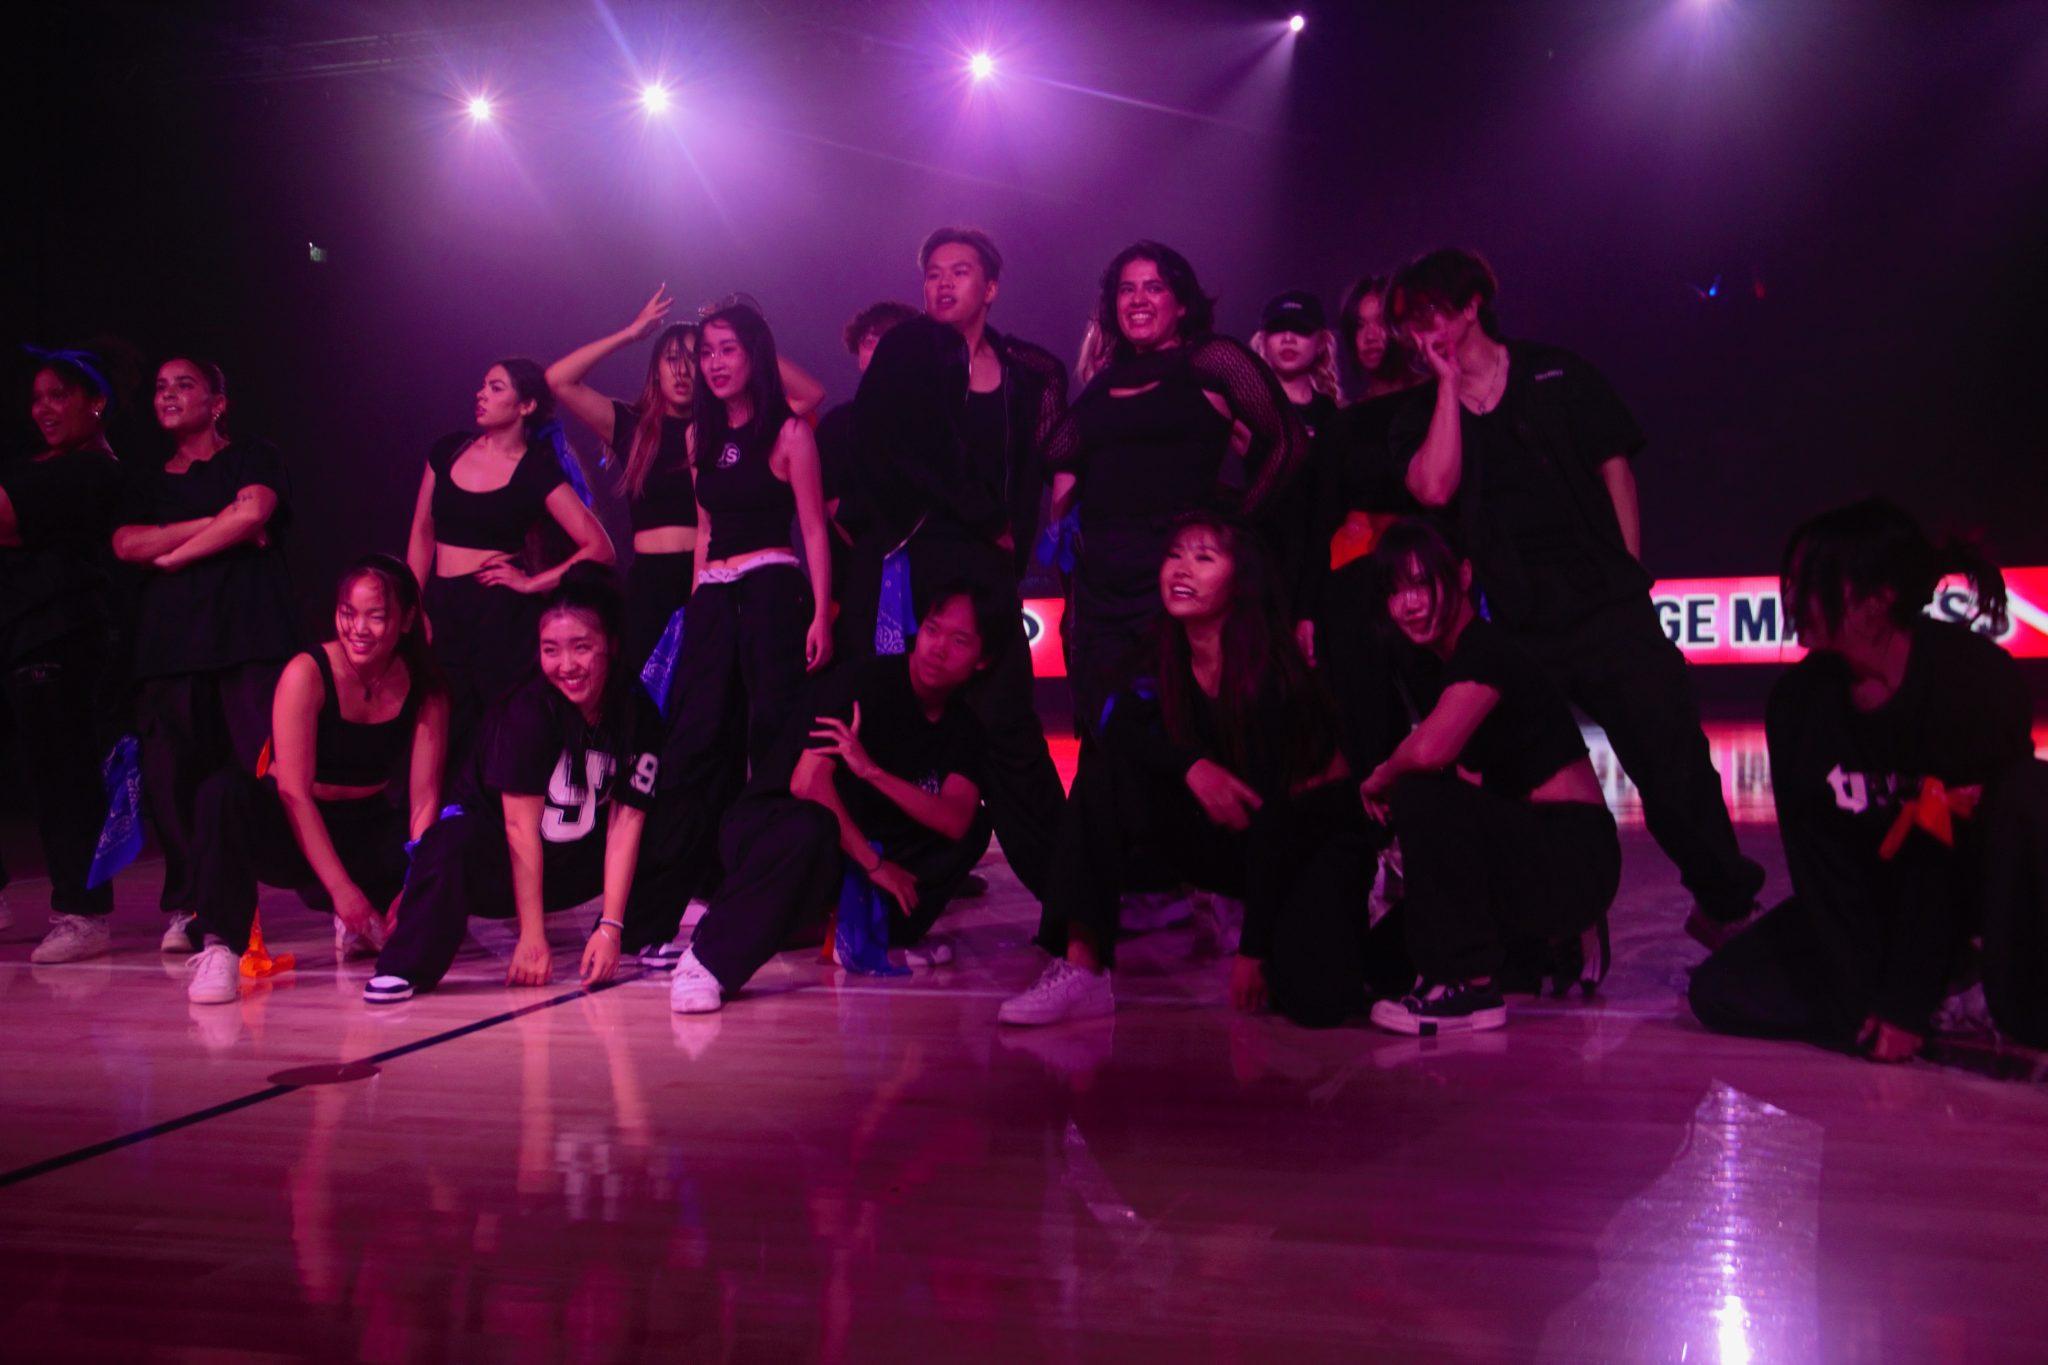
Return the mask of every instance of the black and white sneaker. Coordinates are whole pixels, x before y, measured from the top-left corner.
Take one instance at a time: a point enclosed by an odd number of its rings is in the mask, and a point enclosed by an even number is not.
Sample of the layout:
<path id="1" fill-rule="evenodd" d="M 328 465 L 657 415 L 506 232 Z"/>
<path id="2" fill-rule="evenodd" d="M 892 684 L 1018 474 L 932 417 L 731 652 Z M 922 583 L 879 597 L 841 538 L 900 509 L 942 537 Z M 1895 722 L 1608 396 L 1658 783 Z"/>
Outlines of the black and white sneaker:
<path id="1" fill-rule="evenodd" d="M 374 1005 L 395 1004 L 411 999 L 414 993 L 413 985 L 403 977 L 386 974 L 381 974 L 372 977 L 364 986 L 363 997 L 366 1003 Z"/>
<path id="2" fill-rule="evenodd" d="M 1381 1000 L 1372 1007 L 1371 1023 L 1392 1032 L 1423 1037 L 1500 1029 L 1508 1021 L 1503 996 L 1494 984 L 1442 983 L 1425 985 L 1419 981 L 1414 991 L 1399 1000 Z"/>

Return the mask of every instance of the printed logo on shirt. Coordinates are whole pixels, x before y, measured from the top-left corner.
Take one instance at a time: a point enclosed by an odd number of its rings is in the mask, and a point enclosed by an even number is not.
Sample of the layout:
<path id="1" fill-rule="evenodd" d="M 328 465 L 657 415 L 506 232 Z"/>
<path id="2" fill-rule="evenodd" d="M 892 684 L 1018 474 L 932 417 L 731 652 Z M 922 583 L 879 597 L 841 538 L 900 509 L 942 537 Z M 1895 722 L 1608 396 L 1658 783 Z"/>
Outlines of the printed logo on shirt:
<path id="1" fill-rule="evenodd" d="M 1543 382 L 1563 378 L 1566 372 L 1562 367 L 1538 372 L 1533 378 L 1533 382 Z"/>
<path id="2" fill-rule="evenodd" d="M 554 843 L 575 843 L 588 836 L 595 827 L 599 804 L 598 794 L 602 791 L 614 768 L 614 758 L 606 753 L 588 749 L 584 756 L 584 782 L 580 786 L 571 780 L 568 752 L 561 753 L 549 780 L 541 826 L 543 840 Z"/>
<path id="3" fill-rule="evenodd" d="M 1860 815 L 1874 807 L 1880 810 L 1890 810 L 1898 805 L 1897 794 L 1902 782 L 1897 774 L 1870 774 L 1847 772 L 1837 763 L 1825 777 L 1838 809 L 1848 813 Z"/>
<path id="4" fill-rule="evenodd" d="M 915 781 L 914 785 L 926 794 L 934 796 L 939 795 L 943 786 L 945 774 L 935 770 L 929 772 Z"/>
<path id="5" fill-rule="evenodd" d="M 728 469 L 737 464 L 741 457 L 741 450 L 735 442 L 728 441 L 722 449 L 716 462 L 716 467 L 722 469 Z"/>

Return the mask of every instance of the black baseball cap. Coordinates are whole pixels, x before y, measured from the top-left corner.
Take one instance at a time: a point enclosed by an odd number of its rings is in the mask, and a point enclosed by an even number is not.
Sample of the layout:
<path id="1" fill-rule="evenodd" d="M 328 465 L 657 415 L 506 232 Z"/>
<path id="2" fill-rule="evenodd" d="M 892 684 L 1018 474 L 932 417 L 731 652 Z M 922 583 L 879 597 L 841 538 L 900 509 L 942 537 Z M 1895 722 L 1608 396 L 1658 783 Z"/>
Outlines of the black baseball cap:
<path id="1" fill-rule="evenodd" d="M 1286 332 L 1311 336 L 1327 328 L 1326 314 L 1318 298 L 1311 292 L 1295 290 L 1281 293 L 1267 302 L 1261 314 L 1261 332 Z"/>

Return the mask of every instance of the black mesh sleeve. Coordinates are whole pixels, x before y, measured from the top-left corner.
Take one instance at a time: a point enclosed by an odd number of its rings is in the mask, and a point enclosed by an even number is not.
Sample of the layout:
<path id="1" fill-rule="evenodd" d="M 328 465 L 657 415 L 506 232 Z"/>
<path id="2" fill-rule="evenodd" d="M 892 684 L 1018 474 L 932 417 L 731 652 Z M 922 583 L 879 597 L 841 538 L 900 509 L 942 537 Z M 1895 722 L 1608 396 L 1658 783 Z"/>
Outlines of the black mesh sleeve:
<path id="1" fill-rule="evenodd" d="M 1255 516 L 1272 499 L 1293 485 L 1307 459 L 1309 440 L 1307 429 L 1269 367 L 1249 348 L 1229 337 L 1211 336 L 1194 343 L 1187 361 L 1201 387 L 1224 397 L 1234 419 L 1248 429 L 1251 438 L 1243 459 L 1252 479 L 1245 495 L 1244 513 Z"/>

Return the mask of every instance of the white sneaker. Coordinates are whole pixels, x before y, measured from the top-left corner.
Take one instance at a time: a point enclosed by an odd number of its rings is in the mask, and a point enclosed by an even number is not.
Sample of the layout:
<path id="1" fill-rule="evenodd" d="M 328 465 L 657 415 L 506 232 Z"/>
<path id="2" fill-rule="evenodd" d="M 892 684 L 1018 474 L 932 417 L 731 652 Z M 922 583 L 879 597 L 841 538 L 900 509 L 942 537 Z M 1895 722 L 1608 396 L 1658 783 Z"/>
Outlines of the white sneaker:
<path id="1" fill-rule="evenodd" d="M 340 959 L 375 957 L 381 950 L 381 945 L 370 938 L 354 932 L 337 915 L 333 922 L 335 954 Z"/>
<path id="2" fill-rule="evenodd" d="M 160 941 L 160 952 L 167 954 L 191 954 L 197 950 L 191 930 L 196 921 L 196 915 L 187 913 L 174 913 Z"/>
<path id="3" fill-rule="evenodd" d="M 50 917 L 52 927 L 31 953 L 30 962 L 38 964 L 56 964 L 74 962 L 107 955 L 110 951 L 110 933 L 105 917 L 58 914 Z"/>
<path id="4" fill-rule="evenodd" d="M 1063 958 L 1055 958 L 1028 990 L 1003 1002 L 998 1011 L 998 1020 L 1005 1024 L 1037 1026 L 1069 1020 L 1097 1018 L 1112 1014 L 1115 1007 L 1110 977 L 1107 971 L 1091 972 L 1073 965 Z"/>
<path id="5" fill-rule="evenodd" d="M 186 963 L 189 979 L 186 997 L 193 1004 L 225 1004 L 237 1001 L 240 994 L 239 955 L 222 943 L 209 943 L 196 952 Z"/>
<path id="6" fill-rule="evenodd" d="M 954 961 L 954 953 L 947 939 L 935 936 L 931 936 L 918 943 L 902 949 L 903 965 L 913 968 L 933 968 L 948 965 Z"/>
<path id="7" fill-rule="evenodd" d="M 693 951 L 687 951 L 677 960 L 670 989 L 670 1004 L 673 1012 L 679 1014 L 702 1014 L 720 1011 L 723 1001 L 722 989 L 716 977 L 696 959 Z"/>

